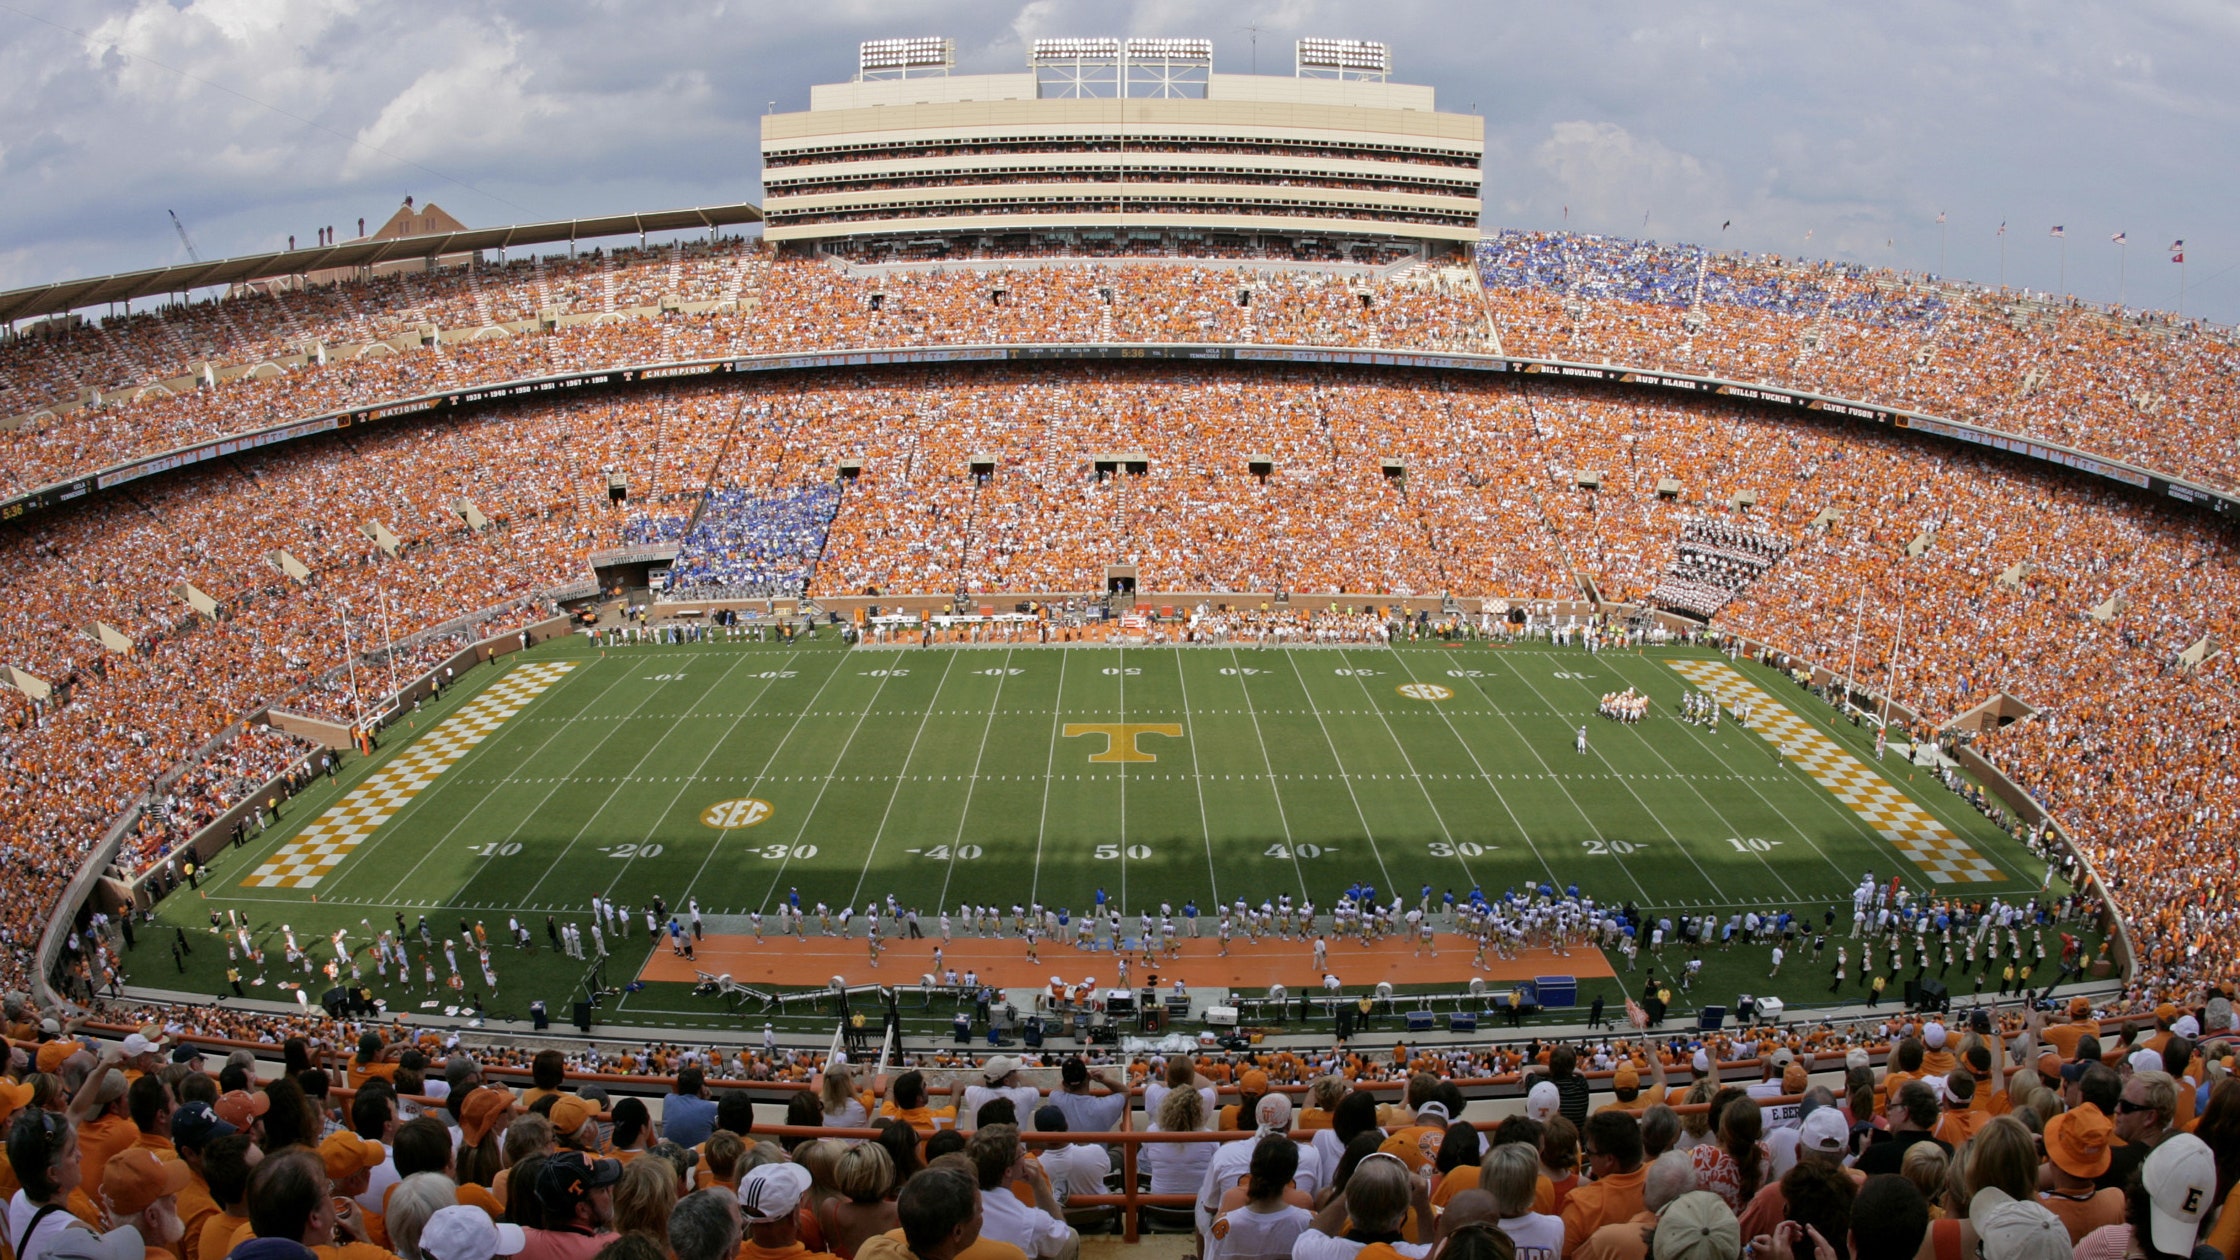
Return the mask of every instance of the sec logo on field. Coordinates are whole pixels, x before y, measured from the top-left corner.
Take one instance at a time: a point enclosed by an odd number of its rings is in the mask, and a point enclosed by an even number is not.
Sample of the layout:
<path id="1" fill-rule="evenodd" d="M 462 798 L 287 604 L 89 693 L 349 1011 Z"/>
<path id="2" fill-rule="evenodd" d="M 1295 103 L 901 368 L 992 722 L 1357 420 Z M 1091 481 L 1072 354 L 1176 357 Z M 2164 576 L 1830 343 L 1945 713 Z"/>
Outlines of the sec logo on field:
<path id="1" fill-rule="evenodd" d="M 750 797 L 722 801 L 708 807 L 701 815 L 701 821 L 709 827 L 725 830 L 740 829 L 756 826 L 767 820 L 775 810 L 768 801 Z"/>
<path id="2" fill-rule="evenodd" d="M 1397 689 L 1400 694 L 1410 698 L 1435 701 L 1449 699 L 1454 695 L 1452 690 L 1442 685 L 1426 683 L 1411 683 L 1400 685 Z"/>

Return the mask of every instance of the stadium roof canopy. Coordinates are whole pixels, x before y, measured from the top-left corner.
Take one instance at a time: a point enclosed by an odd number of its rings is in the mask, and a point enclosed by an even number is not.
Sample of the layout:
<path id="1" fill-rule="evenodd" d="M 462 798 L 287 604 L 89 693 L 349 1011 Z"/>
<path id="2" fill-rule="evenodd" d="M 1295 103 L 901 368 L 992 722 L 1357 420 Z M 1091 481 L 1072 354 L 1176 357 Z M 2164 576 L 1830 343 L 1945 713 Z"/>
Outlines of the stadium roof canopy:
<path id="1" fill-rule="evenodd" d="M 761 209 L 750 203 L 626 214 L 384 239 L 370 238 L 321 247 L 257 254 L 60 282 L 0 292 L 0 322 L 41 317 L 114 302 L 326 270 L 362 268 L 390 262 L 439 257 L 482 250 L 639 234 L 721 227 L 762 221 Z"/>

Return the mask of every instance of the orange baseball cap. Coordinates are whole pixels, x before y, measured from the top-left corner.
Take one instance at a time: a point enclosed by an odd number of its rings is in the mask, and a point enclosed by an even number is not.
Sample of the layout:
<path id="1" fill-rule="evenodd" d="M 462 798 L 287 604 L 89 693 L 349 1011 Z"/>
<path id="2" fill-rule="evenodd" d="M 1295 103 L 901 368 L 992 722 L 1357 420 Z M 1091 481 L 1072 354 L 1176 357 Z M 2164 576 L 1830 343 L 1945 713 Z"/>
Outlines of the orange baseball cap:
<path id="1" fill-rule="evenodd" d="M 1264 1070 L 1252 1069 L 1245 1072 L 1240 1081 L 1240 1092 L 1247 1094 L 1265 1094 L 1269 1088 L 1269 1080 Z"/>
<path id="2" fill-rule="evenodd" d="M 2157 1005 L 2154 1011 L 2154 1016 L 2159 1023 L 2166 1024 L 2173 1022 L 2178 1018 L 2179 1013 L 2178 1009 L 2173 1003 L 2164 1002 Z"/>
<path id="3" fill-rule="evenodd" d="M 0 1077 L 0 1121 L 4 1121 L 30 1102 L 35 1093 L 34 1087 L 27 1082 L 18 1082 Z"/>
<path id="4" fill-rule="evenodd" d="M 238 1130 L 245 1131 L 252 1125 L 256 1118 L 266 1114 L 270 1106 L 270 1097 L 262 1092 L 235 1090 L 224 1094 L 212 1108 L 218 1117 Z"/>
<path id="5" fill-rule="evenodd" d="M 1639 1089 L 1640 1079 L 1638 1071 L 1629 1064 L 1618 1068 L 1612 1076 L 1612 1085 L 1614 1089 L 1623 1090 Z"/>
<path id="6" fill-rule="evenodd" d="M 381 1143 L 369 1141 L 348 1130 L 341 1130 L 325 1138 L 317 1148 L 330 1179 L 338 1182 L 380 1166 L 388 1156 Z"/>
<path id="7" fill-rule="evenodd" d="M 2085 1106 L 2052 1117 L 2044 1125 L 2044 1139 L 2048 1157 L 2059 1169 L 2079 1178 L 2096 1178 L 2106 1173 L 2112 1162 L 2110 1146 L 2113 1135 L 2112 1123 L 2097 1107 Z"/>
<path id="8" fill-rule="evenodd" d="M 514 1099 L 510 1090 L 499 1088 L 480 1088 L 470 1092 L 460 1108 L 462 1134 L 467 1145 L 480 1144 L 498 1120 L 514 1109 Z"/>
<path id="9" fill-rule="evenodd" d="M 597 1111 L 591 1104 L 573 1094 L 559 1099 L 550 1110 L 549 1117 L 556 1134 L 564 1137 L 573 1135 L 587 1123 L 597 1118 Z"/>
<path id="10" fill-rule="evenodd" d="M 1783 1072 L 1782 1089 L 1785 1094 L 1802 1094 L 1809 1086 L 1809 1075 L 1803 1064 L 1798 1062 L 1791 1062 Z"/>
<path id="11" fill-rule="evenodd" d="M 2092 1004 L 2089 998 L 2079 996 L 2071 999 L 2068 1009 L 2071 1019 L 2081 1019 L 2090 1015 L 2092 1008 Z"/>
<path id="12" fill-rule="evenodd" d="M 2036 1071 L 2043 1077 L 2056 1081 L 2061 1078 L 2063 1061 L 2058 1054 L 2047 1053 L 2040 1056 L 2036 1064 Z"/>
<path id="13" fill-rule="evenodd" d="M 119 1218 L 137 1215 L 162 1198 L 177 1194 L 192 1181 L 192 1171 L 184 1162 L 160 1160 L 152 1151 L 142 1148 L 129 1148 L 110 1159 L 103 1168 L 100 1190 L 112 1213 Z"/>
<path id="14" fill-rule="evenodd" d="M 51 1074 L 58 1072 L 65 1061 L 82 1048 L 78 1042 L 66 1040 L 43 1042 L 38 1048 L 35 1058 L 35 1066 L 38 1071 Z"/>

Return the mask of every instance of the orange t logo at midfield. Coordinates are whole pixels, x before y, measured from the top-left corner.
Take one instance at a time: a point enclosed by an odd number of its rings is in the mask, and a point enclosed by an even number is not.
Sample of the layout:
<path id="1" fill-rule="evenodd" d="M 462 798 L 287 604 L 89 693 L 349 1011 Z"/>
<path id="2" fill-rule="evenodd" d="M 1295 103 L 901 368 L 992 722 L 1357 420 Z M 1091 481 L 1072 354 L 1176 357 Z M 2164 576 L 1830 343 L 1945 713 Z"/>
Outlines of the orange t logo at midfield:
<path id="1" fill-rule="evenodd" d="M 1137 744 L 1141 735 L 1156 735 L 1171 738 L 1183 738 L 1183 729 L 1178 723 L 1068 723 L 1062 729 L 1062 736 L 1066 738 L 1100 735 L 1107 736 L 1106 750 L 1089 756 L 1089 762 L 1156 762 L 1156 755 L 1142 751 Z"/>

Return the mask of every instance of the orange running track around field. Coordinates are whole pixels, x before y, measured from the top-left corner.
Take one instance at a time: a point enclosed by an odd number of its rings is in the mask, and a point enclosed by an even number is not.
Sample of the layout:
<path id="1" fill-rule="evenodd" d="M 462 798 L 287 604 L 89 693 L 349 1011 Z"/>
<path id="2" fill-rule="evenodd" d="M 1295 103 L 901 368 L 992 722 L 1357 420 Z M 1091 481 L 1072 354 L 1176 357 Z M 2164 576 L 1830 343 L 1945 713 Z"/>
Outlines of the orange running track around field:
<path id="1" fill-rule="evenodd" d="M 936 938 L 888 940 L 877 969 L 871 967 L 864 937 L 809 937 L 804 940 L 772 934 L 759 942 L 750 935 L 709 935 L 696 944 L 694 960 L 672 955 L 665 944 L 656 947 L 638 975 L 640 980 L 693 983 L 700 973 L 732 975 L 734 982 L 751 986 L 825 986 L 835 974 L 855 983 L 914 985 L 931 967 Z M 1605 978 L 1615 975 L 1601 951 L 1582 946 L 1561 957 L 1548 950 L 1528 951 L 1513 961 L 1489 957 L 1487 968 L 1472 967 L 1473 948 L 1454 937 L 1444 938 L 1437 957 L 1415 957 L 1413 942 L 1392 938 L 1365 949 L 1355 939 L 1330 943 L 1330 970 L 1354 994 L 1385 980 L 1398 985 L 1462 985 L 1481 975 L 1493 987 L 1545 975 Z M 1139 986 L 1154 972 L 1165 986 L 1178 976 L 1188 985 L 1260 991 L 1279 981 L 1299 995 L 1321 989 L 1309 943 L 1276 939 L 1255 944 L 1233 940 L 1228 957 L 1218 956 L 1219 943 L 1211 937 L 1181 940 L 1181 957 L 1146 966 L 1139 953 L 1130 957 L 1130 982 Z M 1108 950 L 1085 951 L 1042 943 L 1039 962 L 1029 962 L 1021 939 L 959 936 L 944 951 L 945 966 L 960 973 L 976 970 L 983 982 L 1006 988 L 1044 987 L 1054 975 L 1071 985 L 1093 976 L 1101 988 L 1117 982 L 1116 956 Z"/>

